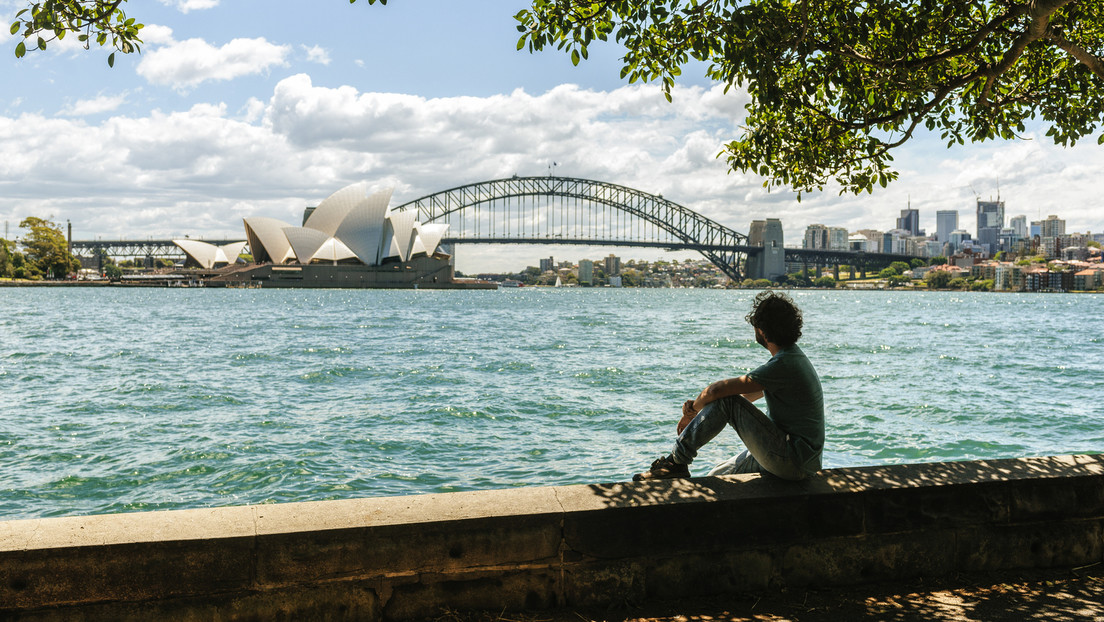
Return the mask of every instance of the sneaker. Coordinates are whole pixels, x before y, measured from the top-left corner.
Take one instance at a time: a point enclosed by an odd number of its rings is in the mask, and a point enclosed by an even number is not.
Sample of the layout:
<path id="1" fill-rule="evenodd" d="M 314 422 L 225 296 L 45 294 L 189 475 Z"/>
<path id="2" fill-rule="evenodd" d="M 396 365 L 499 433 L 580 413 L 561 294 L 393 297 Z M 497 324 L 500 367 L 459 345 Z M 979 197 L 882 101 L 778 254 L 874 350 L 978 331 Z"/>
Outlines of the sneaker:
<path id="1" fill-rule="evenodd" d="M 665 479 L 688 478 L 691 476 L 687 465 L 676 463 L 670 455 L 655 460 L 648 471 L 633 475 L 633 481 L 641 481 L 655 479 Z"/>

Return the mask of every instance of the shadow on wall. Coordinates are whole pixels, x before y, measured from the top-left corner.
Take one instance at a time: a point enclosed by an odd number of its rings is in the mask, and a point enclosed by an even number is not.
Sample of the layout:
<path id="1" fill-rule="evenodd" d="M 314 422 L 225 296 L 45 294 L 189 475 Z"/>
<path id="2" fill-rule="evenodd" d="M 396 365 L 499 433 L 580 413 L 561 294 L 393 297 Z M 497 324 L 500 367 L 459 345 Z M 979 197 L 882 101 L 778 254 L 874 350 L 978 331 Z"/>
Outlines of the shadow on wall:
<path id="1" fill-rule="evenodd" d="M 801 482 L 789 482 L 772 476 L 744 475 L 633 483 L 594 484 L 587 487 L 606 508 L 621 508 L 738 499 L 854 493 L 881 490 L 904 490 L 955 485 L 997 483 L 1021 480 L 1044 480 L 1056 478 L 1087 477 L 1104 475 L 1104 455 L 1081 455 L 1000 460 L 904 464 L 819 471 L 816 475 Z M 1098 501 L 1104 502 L 1103 490 Z"/>

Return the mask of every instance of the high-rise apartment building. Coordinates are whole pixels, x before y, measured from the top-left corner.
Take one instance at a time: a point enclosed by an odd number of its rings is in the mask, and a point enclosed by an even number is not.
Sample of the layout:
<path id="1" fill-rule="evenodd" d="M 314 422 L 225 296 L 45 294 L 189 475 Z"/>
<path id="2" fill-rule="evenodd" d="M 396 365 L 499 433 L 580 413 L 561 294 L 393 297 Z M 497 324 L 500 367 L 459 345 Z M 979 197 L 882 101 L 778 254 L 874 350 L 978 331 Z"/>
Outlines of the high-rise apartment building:
<path id="1" fill-rule="evenodd" d="M 828 248 L 831 250 L 837 250 L 844 251 L 848 250 L 848 231 L 846 228 L 836 227 L 828 227 Z"/>
<path id="2" fill-rule="evenodd" d="M 580 283 L 589 285 L 593 283 L 593 261 L 585 259 L 579 260 L 578 269 L 578 282 Z"/>
<path id="3" fill-rule="evenodd" d="M 803 248 L 812 250 L 821 249 L 828 249 L 829 233 L 828 227 L 822 224 L 812 224 L 807 227 L 803 243 Z"/>
<path id="4" fill-rule="evenodd" d="M 1060 219 L 1055 215 L 1048 215 L 1047 220 L 1039 221 L 1031 224 L 1038 224 L 1040 230 L 1039 234 L 1041 238 L 1057 237 L 1065 234 L 1066 230 L 1066 224 L 1064 219 Z"/>
<path id="5" fill-rule="evenodd" d="M 908 231 L 909 235 L 916 236 L 920 235 L 919 222 L 919 216 L 918 209 L 907 208 L 909 209 L 902 209 L 900 217 L 897 219 L 896 228 L 901 230 Z"/>
<path id="6" fill-rule="evenodd" d="M 959 228 L 959 214 L 957 210 L 938 210 L 936 213 L 936 236 L 939 243 L 944 244 L 950 240 L 950 234 Z"/>
<path id="7" fill-rule="evenodd" d="M 977 234 L 975 240 L 979 245 L 988 245 L 989 253 L 994 253 L 1000 250 L 999 239 L 1001 229 L 1004 228 L 1004 201 L 983 201 L 977 199 Z"/>
<path id="8" fill-rule="evenodd" d="M 546 259 L 540 259 L 540 270 L 543 274 L 543 272 L 552 271 L 554 270 L 554 261 L 553 257 L 550 257 Z"/>
<path id="9" fill-rule="evenodd" d="M 605 272 L 607 276 L 614 276 L 620 274 L 621 263 L 620 258 L 612 254 L 610 254 L 605 260 Z"/>

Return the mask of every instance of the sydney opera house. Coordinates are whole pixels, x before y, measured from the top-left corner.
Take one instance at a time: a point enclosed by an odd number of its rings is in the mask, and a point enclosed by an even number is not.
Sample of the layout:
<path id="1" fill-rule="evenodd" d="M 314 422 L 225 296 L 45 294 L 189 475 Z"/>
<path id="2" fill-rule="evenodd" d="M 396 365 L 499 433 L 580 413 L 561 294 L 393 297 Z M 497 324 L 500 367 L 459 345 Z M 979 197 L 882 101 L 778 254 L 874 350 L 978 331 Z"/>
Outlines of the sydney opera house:
<path id="1" fill-rule="evenodd" d="M 368 195 L 366 183 L 358 183 L 339 190 L 305 212 L 303 226 L 297 226 L 269 217 L 244 218 L 245 232 L 254 263 L 239 267 L 235 263 L 246 242 L 217 246 L 193 240 L 173 240 L 188 256 L 188 264 L 208 269 L 223 267 L 218 274 L 207 281 L 211 284 L 247 284 L 263 287 L 444 287 L 453 285 L 451 257 L 438 249 L 449 225 L 418 223 L 414 210 L 400 211 L 390 209 L 391 189 Z"/>

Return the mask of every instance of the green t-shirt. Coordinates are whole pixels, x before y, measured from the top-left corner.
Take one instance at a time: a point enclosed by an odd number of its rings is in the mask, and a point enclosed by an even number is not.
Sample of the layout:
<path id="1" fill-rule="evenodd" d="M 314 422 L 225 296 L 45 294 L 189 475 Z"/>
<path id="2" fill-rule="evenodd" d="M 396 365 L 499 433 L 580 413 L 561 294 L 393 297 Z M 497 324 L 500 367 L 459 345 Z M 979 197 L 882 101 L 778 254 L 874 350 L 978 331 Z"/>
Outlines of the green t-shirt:
<path id="1" fill-rule="evenodd" d="M 797 344 L 783 348 L 764 364 L 746 375 L 763 387 L 769 416 L 779 428 L 790 436 L 790 445 L 807 472 L 817 471 L 822 467 L 821 458 L 825 435 L 825 424 L 822 389 L 819 378 L 808 358 Z"/>

